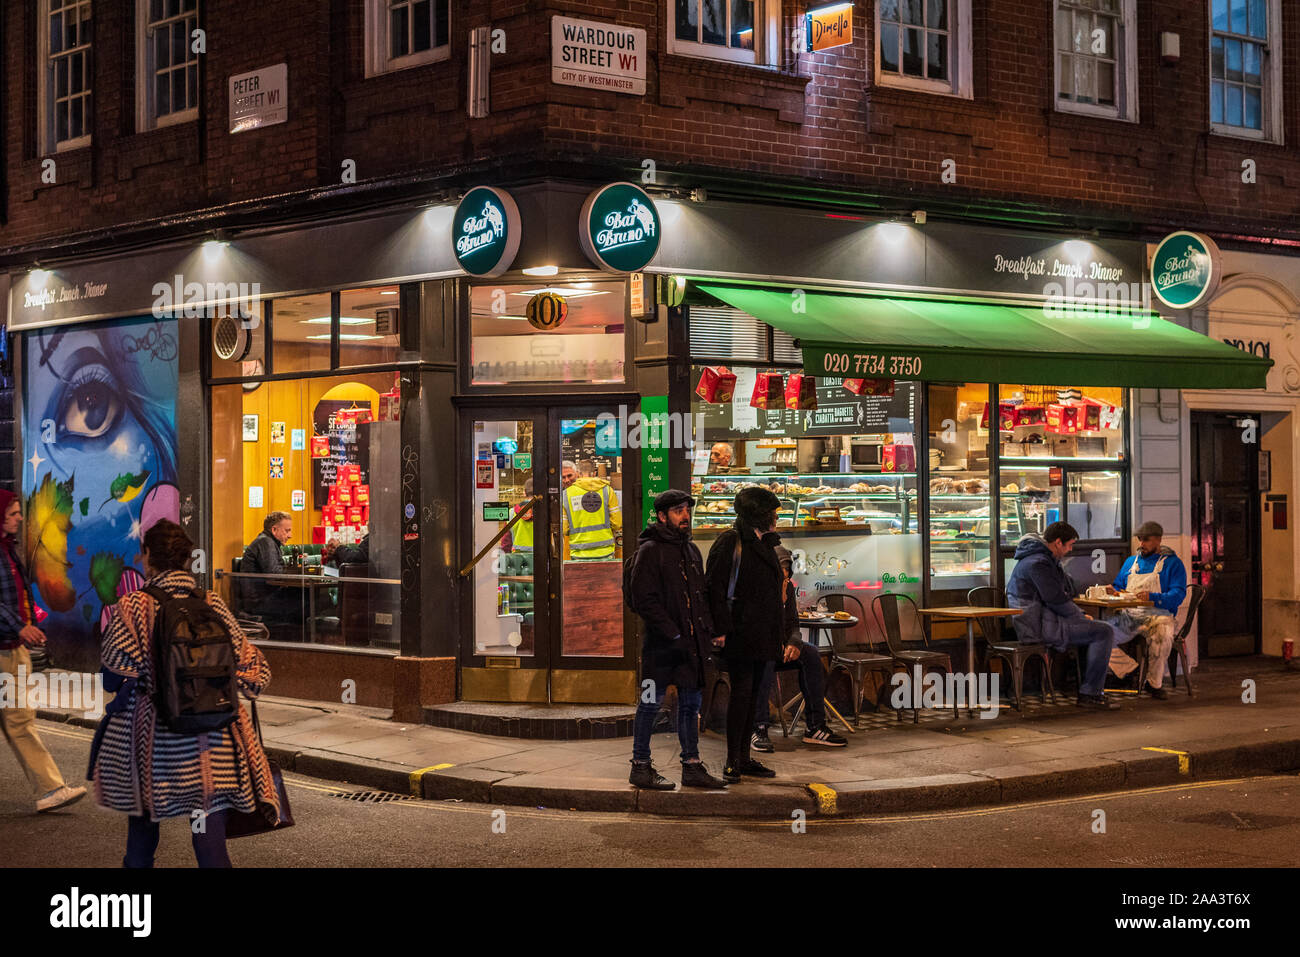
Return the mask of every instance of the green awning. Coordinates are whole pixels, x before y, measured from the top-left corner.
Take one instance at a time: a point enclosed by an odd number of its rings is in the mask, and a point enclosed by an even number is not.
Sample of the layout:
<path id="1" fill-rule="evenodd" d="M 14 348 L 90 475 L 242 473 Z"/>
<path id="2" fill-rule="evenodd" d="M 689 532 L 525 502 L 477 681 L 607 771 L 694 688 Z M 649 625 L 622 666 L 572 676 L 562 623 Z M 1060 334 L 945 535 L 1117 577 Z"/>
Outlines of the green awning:
<path id="1" fill-rule="evenodd" d="M 1027 384 L 1163 388 L 1230 389 L 1264 388 L 1272 360 L 1250 355 L 1156 316 L 1078 311 L 1071 307 L 1028 307 L 811 292 L 699 282 L 697 289 L 793 336 L 802 348 L 805 372 L 819 376 L 1020 383 Z"/>

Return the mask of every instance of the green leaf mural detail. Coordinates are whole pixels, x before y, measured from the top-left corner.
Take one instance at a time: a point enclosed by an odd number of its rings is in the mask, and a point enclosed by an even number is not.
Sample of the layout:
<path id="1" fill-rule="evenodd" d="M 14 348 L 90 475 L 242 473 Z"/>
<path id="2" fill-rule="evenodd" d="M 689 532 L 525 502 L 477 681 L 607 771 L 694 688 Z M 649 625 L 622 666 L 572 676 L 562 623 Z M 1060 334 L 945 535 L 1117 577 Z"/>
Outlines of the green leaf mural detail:
<path id="1" fill-rule="evenodd" d="M 100 509 L 109 502 L 115 500 L 122 503 L 129 502 L 140 494 L 151 474 L 147 469 L 136 475 L 129 473 L 123 473 L 113 480 L 110 487 L 110 498 L 100 505 Z"/>
<path id="2" fill-rule="evenodd" d="M 117 588 L 121 579 L 125 563 L 123 557 L 100 551 L 91 558 L 89 578 L 99 598 L 104 605 L 110 605 L 118 601 Z"/>
<path id="3" fill-rule="evenodd" d="M 85 518 L 88 514 L 90 501 L 88 497 L 84 497 L 79 503 L 78 507 L 81 515 Z"/>

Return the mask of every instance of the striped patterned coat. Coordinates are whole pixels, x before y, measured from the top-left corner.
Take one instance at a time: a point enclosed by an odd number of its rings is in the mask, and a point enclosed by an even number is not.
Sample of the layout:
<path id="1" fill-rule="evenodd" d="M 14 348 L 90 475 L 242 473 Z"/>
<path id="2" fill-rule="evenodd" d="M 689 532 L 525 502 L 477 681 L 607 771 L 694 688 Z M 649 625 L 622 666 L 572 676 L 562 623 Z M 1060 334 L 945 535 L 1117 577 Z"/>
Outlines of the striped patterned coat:
<path id="1" fill-rule="evenodd" d="M 147 594 L 138 590 L 119 598 L 103 641 L 101 658 L 104 669 L 135 681 L 121 689 L 132 697 L 124 710 L 105 716 L 101 742 L 90 769 L 98 804 L 107 808 L 137 815 L 147 815 L 154 821 L 176 816 L 189 816 L 192 810 L 252 812 L 258 801 L 279 808 L 279 799 L 265 754 L 245 708 L 240 704 L 238 720 L 223 730 L 196 735 L 174 734 L 159 724 L 152 696 L 144 689 L 153 688 L 152 632 L 157 605 Z M 270 681 L 270 671 L 264 655 L 246 637 L 225 603 L 211 592 L 207 598 L 235 637 L 238 686 L 247 697 L 256 698 Z M 192 576 L 180 570 L 157 575 L 148 582 L 173 595 L 184 595 L 197 586 Z"/>

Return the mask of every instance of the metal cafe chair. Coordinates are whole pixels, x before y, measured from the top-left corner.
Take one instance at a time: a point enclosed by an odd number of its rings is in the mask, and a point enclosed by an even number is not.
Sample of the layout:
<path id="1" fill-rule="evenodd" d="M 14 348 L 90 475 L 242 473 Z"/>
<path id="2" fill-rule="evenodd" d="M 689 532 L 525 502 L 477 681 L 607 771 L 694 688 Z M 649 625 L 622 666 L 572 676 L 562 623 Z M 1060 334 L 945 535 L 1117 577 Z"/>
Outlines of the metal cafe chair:
<path id="1" fill-rule="evenodd" d="M 910 673 L 915 666 L 920 666 L 926 673 L 936 668 L 950 675 L 952 670 L 950 655 L 944 653 L 928 650 L 929 639 L 920 628 L 921 639 L 926 648 L 922 650 L 909 649 L 904 646 L 899 613 L 900 602 L 906 602 L 912 611 L 913 621 L 920 621 L 919 611 L 914 600 L 910 596 L 891 593 L 885 593 L 874 598 L 872 604 L 873 614 L 884 635 L 895 666 L 901 666 Z M 913 707 L 914 723 L 919 723 L 919 709 Z M 955 695 L 953 702 L 954 718 L 959 717 Z M 898 719 L 902 721 L 902 709 L 897 709 Z"/>
<path id="2" fill-rule="evenodd" d="M 1195 695 L 1190 676 L 1190 668 L 1185 643 L 1196 618 L 1200 604 L 1207 592 L 1203 586 L 1194 583 L 1188 585 L 1187 610 L 1184 623 L 1175 635 L 1168 660 L 1172 686 L 1176 688 L 1178 668 L 1181 665 L 1189 697 Z M 1145 634 L 1140 634 L 1137 639 L 1138 643 L 1137 648 L 1140 652 L 1139 691 L 1144 688 L 1147 668 L 1147 640 Z"/>
<path id="3" fill-rule="evenodd" d="M 833 650 L 830 673 L 844 671 L 849 679 L 853 705 L 853 728 L 859 727 L 860 705 L 866 691 L 864 681 L 869 674 L 877 673 L 883 675 L 881 686 L 876 695 L 873 711 L 878 711 L 880 701 L 884 696 L 894 669 L 894 658 L 889 654 L 882 654 L 877 651 L 877 639 L 873 639 L 865 607 L 856 596 L 839 593 L 831 593 L 824 596 L 828 612 L 843 611 L 856 614 L 858 622 L 848 628 L 826 629 L 830 635 Z M 848 608 L 851 603 L 856 609 Z"/>
<path id="4" fill-rule="evenodd" d="M 986 645 L 984 656 L 984 667 L 988 669 L 992 658 L 996 657 L 1006 662 L 1012 674 L 1016 710 L 1023 712 L 1022 699 L 1024 669 L 1027 662 L 1037 659 L 1041 661 L 1043 679 L 1040 689 L 1042 703 L 1047 704 L 1047 696 L 1051 687 L 1051 665 L 1047 646 L 1041 643 L 1024 642 L 1007 638 L 1002 632 L 1002 623 L 1000 619 L 982 618 L 978 620 Z M 968 590 L 967 603 L 974 607 L 997 607 L 999 599 L 1004 599 L 1001 590 L 993 586 L 981 586 Z"/>

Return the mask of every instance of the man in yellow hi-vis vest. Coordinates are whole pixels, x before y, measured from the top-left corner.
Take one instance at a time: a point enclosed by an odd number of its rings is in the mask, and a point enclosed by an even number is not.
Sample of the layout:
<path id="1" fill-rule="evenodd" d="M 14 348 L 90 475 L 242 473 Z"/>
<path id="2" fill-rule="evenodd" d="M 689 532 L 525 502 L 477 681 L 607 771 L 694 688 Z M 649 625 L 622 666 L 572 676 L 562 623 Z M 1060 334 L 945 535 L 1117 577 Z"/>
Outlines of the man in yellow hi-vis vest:
<path id="1" fill-rule="evenodd" d="M 534 549 L 534 530 L 533 519 L 534 515 L 531 511 L 525 518 L 516 523 L 511 533 L 511 551 L 532 553 Z M 524 492 L 527 497 L 513 508 L 516 513 L 520 512 L 527 504 L 533 493 L 533 483 L 531 477 L 525 481 Z"/>
<path id="2" fill-rule="evenodd" d="M 607 480 L 595 477 L 585 477 L 577 479 L 562 492 L 563 524 L 569 558 L 573 560 L 612 559 L 616 554 L 616 540 L 621 534 L 621 509 L 618 496 Z"/>

